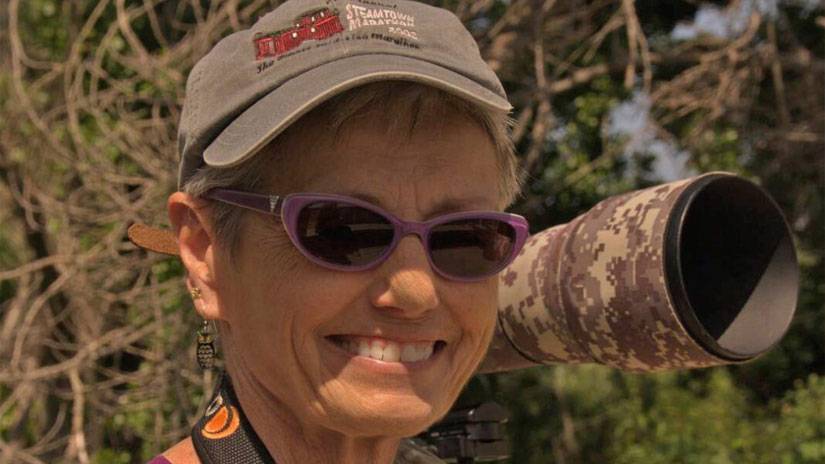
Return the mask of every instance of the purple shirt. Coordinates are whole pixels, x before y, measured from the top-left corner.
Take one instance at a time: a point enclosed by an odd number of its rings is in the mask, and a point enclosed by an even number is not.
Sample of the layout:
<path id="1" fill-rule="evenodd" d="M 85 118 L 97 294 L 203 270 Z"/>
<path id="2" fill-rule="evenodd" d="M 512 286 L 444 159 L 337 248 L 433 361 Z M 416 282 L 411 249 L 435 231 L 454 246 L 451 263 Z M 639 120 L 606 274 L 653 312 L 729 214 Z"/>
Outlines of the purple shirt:
<path id="1" fill-rule="evenodd" d="M 164 456 L 160 455 L 159 455 L 155 457 L 150 461 L 146 464 L 171 464 Z"/>

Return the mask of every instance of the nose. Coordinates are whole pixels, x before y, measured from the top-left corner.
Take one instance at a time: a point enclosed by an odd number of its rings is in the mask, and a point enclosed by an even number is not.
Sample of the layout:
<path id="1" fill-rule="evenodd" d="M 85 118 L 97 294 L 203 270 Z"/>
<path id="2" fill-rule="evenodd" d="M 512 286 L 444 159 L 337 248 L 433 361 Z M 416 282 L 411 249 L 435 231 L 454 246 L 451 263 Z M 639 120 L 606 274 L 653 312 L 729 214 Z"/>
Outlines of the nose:
<path id="1" fill-rule="evenodd" d="M 438 307 L 440 303 L 437 288 L 438 277 L 430 266 L 423 244 L 419 238 L 415 236 L 409 235 L 402 238 L 392 255 L 377 269 L 381 276 L 375 283 L 371 297 L 373 305 L 377 308 L 390 310 L 399 317 L 416 318 L 424 316 L 427 312 Z"/>

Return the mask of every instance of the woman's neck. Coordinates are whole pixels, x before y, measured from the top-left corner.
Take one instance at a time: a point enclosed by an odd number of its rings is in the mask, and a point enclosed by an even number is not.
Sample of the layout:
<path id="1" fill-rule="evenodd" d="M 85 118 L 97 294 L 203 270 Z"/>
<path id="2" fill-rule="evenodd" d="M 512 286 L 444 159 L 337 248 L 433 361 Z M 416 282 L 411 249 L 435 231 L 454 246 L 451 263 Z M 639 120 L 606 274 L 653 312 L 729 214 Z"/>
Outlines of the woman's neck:
<path id="1" fill-rule="evenodd" d="M 390 464 L 394 460 L 400 441 L 398 437 L 350 437 L 336 431 L 306 423 L 296 416 L 270 393 L 266 388 L 244 369 L 233 369 L 231 377 L 233 386 L 244 413 L 257 434 L 277 464 L 324 464 L 333 462 L 343 464 Z"/>

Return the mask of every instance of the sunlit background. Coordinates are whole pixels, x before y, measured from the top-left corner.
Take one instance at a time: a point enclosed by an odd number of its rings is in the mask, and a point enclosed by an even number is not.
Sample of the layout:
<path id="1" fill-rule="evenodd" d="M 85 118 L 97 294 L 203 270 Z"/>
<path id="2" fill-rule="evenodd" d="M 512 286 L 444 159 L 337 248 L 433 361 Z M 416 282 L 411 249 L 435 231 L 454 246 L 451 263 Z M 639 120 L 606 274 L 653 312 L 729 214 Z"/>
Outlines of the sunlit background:
<path id="1" fill-rule="evenodd" d="M 458 0 L 432 3 L 454 10 L 477 38 L 484 57 L 501 78 L 515 108 L 513 135 L 528 174 L 523 197 L 511 209 L 529 217 L 534 232 L 568 221 L 608 196 L 713 170 L 733 171 L 766 187 L 784 210 L 795 236 L 802 277 L 797 316 L 785 339 L 773 351 L 746 365 L 654 374 L 630 374 L 600 366 L 549 366 L 474 378 L 459 404 L 495 399 L 510 411 L 511 463 L 825 463 L 825 222 L 825 7 L 817 0 L 774 0 L 692 1 Z M 280 2 L 260 0 L 73 0 L 5 0 L 0 3 L 0 463 L 142 463 L 186 436 L 214 379 L 197 370 L 194 341 L 199 322 L 184 291 L 179 261 L 137 250 L 125 239 L 125 227 L 136 221 L 166 227 L 165 198 L 175 187 L 177 164 L 176 129 L 187 71 L 224 35 L 247 26 Z"/>

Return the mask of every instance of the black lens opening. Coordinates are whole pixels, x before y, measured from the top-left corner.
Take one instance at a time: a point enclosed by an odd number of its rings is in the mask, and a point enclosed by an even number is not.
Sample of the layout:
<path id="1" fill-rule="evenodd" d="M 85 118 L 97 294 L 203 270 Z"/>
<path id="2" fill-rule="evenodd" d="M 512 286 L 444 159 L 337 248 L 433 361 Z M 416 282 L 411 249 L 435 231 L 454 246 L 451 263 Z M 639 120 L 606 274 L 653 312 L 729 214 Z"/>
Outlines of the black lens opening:
<path id="1" fill-rule="evenodd" d="M 697 182 L 685 191 L 676 206 L 668 226 L 665 260 L 669 284 L 677 313 L 691 335 L 707 350 L 722 358 L 734 360 L 749 359 L 767 350 L 779 340 L 788 328 L 796 305 L 799 278 L 796 258 L 789 228 L 779 208 L 765 191 L 751 182 L 730 175 L 714 175 Z"/>

